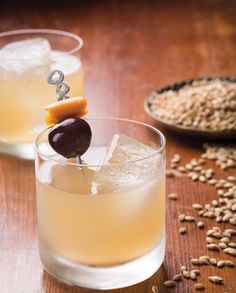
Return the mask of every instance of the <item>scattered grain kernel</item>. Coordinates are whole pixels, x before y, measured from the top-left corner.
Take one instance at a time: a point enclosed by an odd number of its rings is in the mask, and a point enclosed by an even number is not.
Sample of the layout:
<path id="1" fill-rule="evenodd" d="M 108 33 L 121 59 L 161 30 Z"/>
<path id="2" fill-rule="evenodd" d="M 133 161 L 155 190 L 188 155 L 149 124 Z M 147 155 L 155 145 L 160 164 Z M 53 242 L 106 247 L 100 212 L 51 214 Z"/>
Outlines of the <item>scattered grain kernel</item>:
<path id="1" fill-rule="evenodd" d="M 228 254 L 234 256 L 236 256 L 236 249 L 232 248 L 225 248 L 223 251 Z"/>
<path id="2" fill-rule="evenodd" d="M 221 277 L 217 276 L 212 276 L 208 277 L 209 281 L 215 284 L 223 284 L 223 279 Z"/>
<path id="3" fill-rule="evenodd" d="M 169 169 L 167 170 L 166 171 L 166 176 L 170 178 L 173 177 L 175 177 L 175 172 L 173 170 Z"/>
<path id="4" fill-rule="evenodd" d="M 223 186 L 224 185 L 218 182 L 215 184 L 215 186 L 217 189 L 221 189 Z"/>
<path id="5" fill-rule="evenodd" d="M 188 172 L 187 176 L 190 178 L 191 178 L 193 174 L 197 174 L 193 172 Z"/>
<path id="6" fill-rule="evenodd" d="M 217 182 L 217 180 L 215 179 L 211 179 L 207 182 L 211 185 L 215 185 Z"/>
<path id="7" fill-rule="evenodd" d="M 207 213 L 207 217 L 210 218 L 215 218 L 215 214 L 214 211 L 210 211 L 208 212 Z"/>
<path id="8" fill-rule="evenodd" d="M 215 233 L 215 230 L 213 229 L 211 229 L 207 231 L 207 236 L 212 236 L 213 233 Z"/>
<path id="9" fill-rule="evenodd" d="M 197 181 L 199 179 L 199 175 L 195 173 L 191 176 L 191 178 L 193 181 Z"/>
<path id="10" fill-rule="evenodd" d="M 193 170 L 193 166 L 190 164 L 186 164 L 185 167 L 187 170 L 192 171 Z"/>
<path id="11" fill-rule="evenodd" d="M 191 259 L 191 263 L 194 265 L 202 265 L 202 263 L 199 259 L 195 258 L 196 259 Z"/>
<path id="12" fill-rule="evenodd" d="M 205 224 L 201 221 L 198 221 L 197 225 L 199 229 L 200 228 L 204 228 Z"/>
<path id="13" fill-rule="evenodd" d="M 202 169 L 200 173 L 200 174 L 205 175 L 206 174 L 206 170 L 204 169 Z"/>
<path id="14" fill-rule="evenodd" d="M 218 245 L 213 243 L 212 244 L 208 244 L 207 247 L 209 250 L 218 251 L 220 250 Z"/>
<path id="15" fill-rule="evenodd" d="M 230 238 L 226 237 L 224 237 L 220 239 L 220 242 L 225 243 L 230 243 Z"/>
<path id="16" fill-rule="evenodd" d="M 206 243 L 209 244 L 214 243 L 214 240 L 210 237 L 206 237 Z"/>
<path id="17" fill-rule="evenodd" d="M 224 242 L 218 244 L 218 246 L 222 249 L 228 248 L 227 247 L 226 243 L 222 243 Z"/>
<path id="18" fill-rule="evenodd" d="M 236 203 L 232 205 L 231 210 L 231 211 L 235 212 L 236 210 Z"/>
<path id="19" fill-rule="evenodd" d="M 186 172 L 186 170 L 184 166 L 179 166 L 177 169 L 179 172 L 184 173 Z"/>
<path id="20" fill-rule="evenodd" d="M 223 222 L 228 222 L 230 220 L 231 216 L 231 214 L 227 213 L 229 214 L 225 214 L 222 218 Z"/>
<path id="21" fill-rule="evenodd" d="M 210 264 L 213 265 L 217 265 L 217 260 L 214 258 L 210 258 L 209 261 Z"/>
<path id="22" fill-rule="evenodd" d="M 178 217 L 179 221 L 182 222 L 185 220 L 185 215 L 184 214 L 180 214 Z"/>
<path id="23" fill-rule="evenodd" d="M 196 158 L 195 158 L 191 159 L 191 160 L 190 164 L 195 167 L 199 165 L 199 164 Z"/>
<path id="24" fill-rule="evenodd" d="M 217 262 L 217 267 L 220 268 L 224 267 L 225 265 L 225 261 L 223 260 L 221 260 Z"/>
<path id="25" fill-rule="evenodd" d="M 206 172 L 205 177 L 207 179 L 211 179 L 213 175 L 212 173 L 208 172 Z"/>
<path id="26" fill-rule="evenodd" d="M 204 176 L 199 176 L 199 181 L 203 183 L 207 182 L 206 181 L 206 177 Z"/>
<path id="27" fill-rule="evenodd" d="M 219 203 L 223 204 L 224 202 L 224 198 L 220 198 L 218 199 Z"/>
<path id="28" fill-rule="evenodd" d="M 181 159 L 180 155 L 178 154 L 174 154 L 173 158 L 171 160 L 172 163 L 179 163 Z"/>
<path id="29" fill-rule="evenodd" d="M 235 225 L 236 225 L 236 217 L 232 218 L 229 219 L 230 224 Z"/>
<path id="30" fill-rule="evenodd" d="M 226 260 L 225 263 L 226 266 L 229 267 L 234 267 L 235 266 L 233 262 L 230 260 Z"/>
<path id="31" fill-rule="evenodd" d="M 176 200 L 178 199 L 178 195 L 175 193 L 172 193 L 168 194 L 168 199 L 175 200 Z"/>
<path id="32" fill-rule="evenodd" d="M 198 171 L 198 172 L 202 170 L 202 167 L 198 165 L 199 166 L 194 167 L 194 171 Z"/>
<path id="33" fill-rule="evenodd" d="M 224 194 L 224 190 L 220 189 L 219 189 L 217 193 L 218 193 L 219 196 L 223 196 Z"/>
<path id="34" fill-rule="evenodd" d="M 223 232 L 228 233 L 232 236 L 235 236 L 236 234 L 236 230 L 234 229 L 227 229 Z"/>
<path id="35" fill-rule="evenodd" d="M 201 204 L 195 203 L 192 205 L 193 209 L 198 210 L 202 210 L 203 208 L 203 206 Z"/>
<path id="36" fill-rule="evenodd" d="M 194 283 L 194 289 L 198 291 L 206 289 L 205 288 L 205 286 L 204 285 L 200 283 L 196 283 L 195 285 Z"/>
<path id="37" fill-rule="evenodd" d="M 198 213 L 199 216 L 203 216 L 204 212 L 204 210 L 200 210 Z"/>
<path id="38" fill-rule="evenodd" d="M 185 216 L 184 220 L 188 222 L 194 222 L 195 221 L 195 217 L 193 216 Z"/>
<path id="39" fill-rule="evenodd" d="M 181 234 L 182 235 L 187 233 L 187 231 L 186 227 L 181 227 L 179 230 L 179 234 Z"/>
<path id="40" fill-rule="evenodd" d="M 184 278 L 189 279 L 190 277 L 190 272 L 185 270 L 182 272 L 182 273 L 184 277 Z"/>
<path id="41" fill-rule="evenodd" d="M 176 286 L 176 282 L 172 280 L 166 280 L 168 281 L 164 282 L 164 285 L 167 287 L 172 287 Z"/>
<path id="42" fill-rule="evenodd" d="M 208 265 L 209 263 L 209 261 L 210 257 L 208 256 L 200 256 L 199 259 L 202 263 L 203 264 L 204 264 Z"/>
<path id="43" fill-rule="evenodd" d="M 218 201 L 216 200 L 212 200 L 212 205 L 215 207 L 219 206 L 218 205 Z"/>
<path id="44" fill-rule="evenodd" d="M 198 161 L 199 164 L 203 164 L 207 161 L 203 158 L 200 158 Z"/>
<path id="45" fill-rule="evenodd" d="M 222 217 L 221 216 L 217 216 L 216 219 L 216 220 L 218 223 L 222 222 Z"/>
<path id="46" fill-rule="evenodd" d="M 192 271 L 190 271 L 190 277 L 192 280 L 196 280 L 197 279 L 197 275 Z"/>
<path id="47" fill-rule="evenodd" d="M 214 232 L 214 234 L 213 232 L 211 236 L 218 239 L 222 238 L 222 234 L 219 232 Z"/>
<path id="48" fill-rule="evenodd" d="M 153 286 L 152 287 L 152 292 L 154 293 L 158 293 L 159 291 L 157 286 L 155 285 Z"/>
<path id="49" fill-rule="evenodd" d="M 226 182 L 224 185 L 224 188 L 230 188 L 234 186 L 234 184 L 230 182 Z"/>
<path id="50" fill-rule="evenodd" d="M 180 274 L 178 274 L 174 276 L 172 280 L 176 281 L 180 281 L 182 279 L 182 275 Z"/>

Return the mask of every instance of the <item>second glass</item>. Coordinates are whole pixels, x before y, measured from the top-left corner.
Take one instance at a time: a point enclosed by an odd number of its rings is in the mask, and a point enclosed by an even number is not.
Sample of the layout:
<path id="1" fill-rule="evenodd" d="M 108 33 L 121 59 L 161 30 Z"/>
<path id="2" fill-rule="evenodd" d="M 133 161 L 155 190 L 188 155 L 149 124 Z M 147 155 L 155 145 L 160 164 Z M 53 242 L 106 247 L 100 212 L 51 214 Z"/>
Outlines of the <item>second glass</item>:
<path id="1" fill-rule="evenodd" d="M 26 29 L 0 33 L 0 107 L 1 111 L 0 122 L 0 152 L 15 155 L 27 159 L 33 159 L 33 142 L 35 135 L 44 128 L 44 109 L 45 105 L 55 102 L 55 89 L 48 86 L 45 76 L 48 76 L 49 72 L 54 69 L 60 69 L 65 75 L 66 81 L 71 87 L 70 96 L 80 96 L 84 94 L 84 72 L 80 56 L 80 50 L 83 46 L 83 42 L 81 38 L 71 33 L 56 30 L 38 29 Z"/>

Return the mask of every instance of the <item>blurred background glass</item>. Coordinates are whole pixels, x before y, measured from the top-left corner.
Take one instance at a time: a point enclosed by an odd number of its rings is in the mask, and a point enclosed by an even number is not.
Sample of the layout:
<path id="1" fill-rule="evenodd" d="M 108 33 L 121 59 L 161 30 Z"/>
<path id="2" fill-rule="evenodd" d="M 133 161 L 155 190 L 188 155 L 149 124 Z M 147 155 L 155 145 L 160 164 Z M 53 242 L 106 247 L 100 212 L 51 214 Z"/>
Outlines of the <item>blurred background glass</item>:
<path id="1" fill-rule="evenodd" d="M 44 122 L 45 113 L 44 108 L 46 105 L 56 101 L 55 87 L 50 87 L 47 83 L 47 76 L 51 70 L 56 69 L 62 70 L 65 76 L 65 80 L 71 87 L 70 96 L 79 96 L 84 94 L 84 70 L 81 62 L 80 51 L 83 45 L 82 39 L 74 34 L 57 30 L 37 29 L 26 29 L 0 33 L 0 107 L 1 111 L 0 122 L 0 152 L 15 155 L 27 159 L 33 159 L 33 149 L 32 144 L 36 134 L 46 126 Z"/>

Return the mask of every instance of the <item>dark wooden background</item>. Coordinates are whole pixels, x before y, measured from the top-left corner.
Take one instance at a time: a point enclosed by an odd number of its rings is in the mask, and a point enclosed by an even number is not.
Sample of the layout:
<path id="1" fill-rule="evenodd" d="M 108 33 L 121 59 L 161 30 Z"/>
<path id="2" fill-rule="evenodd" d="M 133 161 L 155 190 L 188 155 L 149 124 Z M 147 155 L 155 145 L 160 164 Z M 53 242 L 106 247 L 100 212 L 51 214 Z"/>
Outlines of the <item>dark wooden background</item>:
<path id="1" fill-rule="evenodd" d="M 157 126 L 154 121 L 145 114 L 143 107 L 143 99 L 155 89 L 163 85 L 183 79 L 212 75 L 236 75 L 236 0 L 217 0 L 147 1 L 114 1 L 110 1 L 36 1 L 28 2 L 0 1 L 0 31 L 24 28 L 51 28 L 69 31 L 78 34 L 84 39 L 83 60 L 86 70 L 86 94 L 89 100 L 90 114 L 97 115 L 122 116 L 150 123 Z M 38 256 L 37 248 L 34 173 L 33 163 L 6 156 L 0 156 L 0 293 L 88 293 L 90 290 L 71 287 L 61 284 L 44 272 Z M 199 232 L 194 225 L 188 224 L 188 235 L 179 236 L 178 231 L 180 225 L 177 220 L 178 212 L 189 212 L 194 201 L 205 203 L 216 197 L 214 189 L 205 184 L 193 183 L 186 178 L 167 180 L 167 191 L 178 192 L 180 196 L 178 202 L 167 202 L 167 249 L 165 262 L 159 272 L 146 281 L 131 287 L 114 291 L 118 293 L 150 293 L 153 285 L 158 284 L 160 292 L 179 292 L 183 293 L 194 292 L 192 281 L 183 281 L 174 289 L 163 288 L 162 281 L 174 275 L 179 269 L 180 264 L 190 264 L 190 257 L 207 254 L 204 242 L 206 229 Z M 184 156 L 184 162 L 201 154 L 201 141 L 178 136 L 163 130 L 167 138 L 167 160 L 176 152 Z M 232 289 L 231 293 L 236 292 L 236 269 L 214 269 L 210 267 L 203 267 L 201 281 L 207 286 L 205 293 L 224 293 L 224 287 L 211 285 L 206 278 L 211 274 L 221 274 Z M 215 222 L 205 221 L 210 228 Z M 213 251 L 210 255 L 216 255 Z"/>

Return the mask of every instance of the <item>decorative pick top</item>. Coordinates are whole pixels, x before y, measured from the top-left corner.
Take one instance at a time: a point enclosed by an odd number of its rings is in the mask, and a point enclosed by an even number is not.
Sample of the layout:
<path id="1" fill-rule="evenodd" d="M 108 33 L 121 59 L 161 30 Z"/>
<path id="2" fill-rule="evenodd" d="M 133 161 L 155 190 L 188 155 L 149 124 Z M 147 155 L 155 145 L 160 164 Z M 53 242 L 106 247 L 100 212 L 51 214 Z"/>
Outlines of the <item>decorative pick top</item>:
<path id="1" fill-rule="evenodd" d="M 85 120 L 81 119 L 88 111 L 87 108 L 87 100 L 83 97 L 73 97 L 71 98 L 67 95 L 70 89 L 69 85 L 64 82 L 64 74 L 59 70 L 53 70 L 48 77 L 48 83 L 51 85 L 56 86 L 56 92 L 58 95 L 57 101 L 45 107 L 45 110 L 48 112 L 45 120 L 48 126 L 53 126 L 49 133 L 48 139 L 51 146 L 56 152 L 67 158 L 78 157 L 79 162 L 81 162 L 80 156 L 84 154 L 90 146 L 92 134 L 90 126 Z"/>

